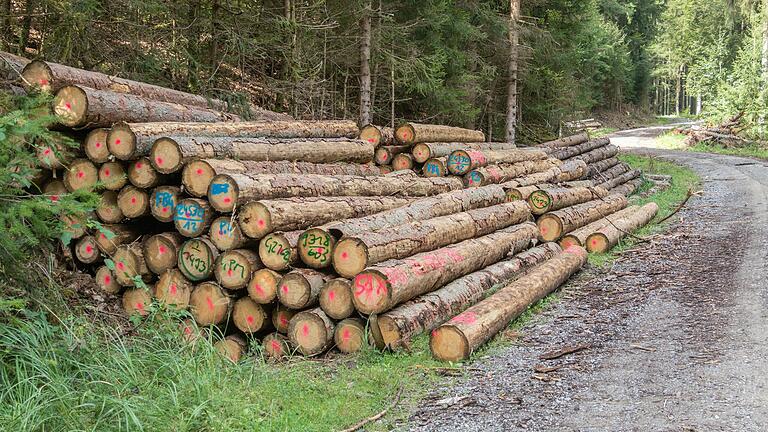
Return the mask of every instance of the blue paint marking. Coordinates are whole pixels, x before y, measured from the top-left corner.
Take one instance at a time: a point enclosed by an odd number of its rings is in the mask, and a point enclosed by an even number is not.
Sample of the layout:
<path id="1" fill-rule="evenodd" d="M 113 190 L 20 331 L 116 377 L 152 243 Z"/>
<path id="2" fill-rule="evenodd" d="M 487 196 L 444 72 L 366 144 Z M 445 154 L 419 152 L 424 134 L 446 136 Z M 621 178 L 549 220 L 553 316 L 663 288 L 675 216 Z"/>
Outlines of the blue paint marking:
<path id="1" fill-rule="evenodd" d="M 226 193 L 229 191 L 229 184 L 225 183 L 212 183 L 211 188 L 211 193 L 212 195 L 216 195 Z"/>

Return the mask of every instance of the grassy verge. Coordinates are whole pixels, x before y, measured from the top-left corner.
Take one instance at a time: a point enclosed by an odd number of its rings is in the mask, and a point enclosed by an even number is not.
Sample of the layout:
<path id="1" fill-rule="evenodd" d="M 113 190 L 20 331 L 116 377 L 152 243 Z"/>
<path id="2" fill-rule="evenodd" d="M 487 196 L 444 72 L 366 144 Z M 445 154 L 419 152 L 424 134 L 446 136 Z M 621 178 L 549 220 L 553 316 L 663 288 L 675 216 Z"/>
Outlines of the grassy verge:
<path id="1" fill-rule="evenodd" d="M 698 152 L 748 157 L 768 160 L 768 149 L 755 144 L 738 147 L 725 147 L 720 145 L 701 143 L 690 147 L 685 144 L 686 135 L 671 132 L 666 134 L 662 135 L 657 138 L 657 142 L 660 148 Z"/>

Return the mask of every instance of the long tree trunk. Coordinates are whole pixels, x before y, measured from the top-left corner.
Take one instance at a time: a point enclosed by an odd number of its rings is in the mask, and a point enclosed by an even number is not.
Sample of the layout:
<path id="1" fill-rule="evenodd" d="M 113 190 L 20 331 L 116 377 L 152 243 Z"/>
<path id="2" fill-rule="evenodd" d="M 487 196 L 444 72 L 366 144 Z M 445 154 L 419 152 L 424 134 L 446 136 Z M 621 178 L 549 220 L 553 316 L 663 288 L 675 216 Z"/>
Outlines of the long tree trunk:
<path id="1" fill-rule="evenodd" d="M 587 178 L 599 178 L 600 173 L 608 170 L 620 163 L 619 159 L 615 157 L 610 158 L 606 159 L 595 162 L 589 164 L 585 176 Z"/>
<path id="2" fill-rule="evenodd" d="M 367 0 L 365 4 L 360 22 L 361 30 L 360 55 L 360 115 L 358 124 L 362 127 L 371 123 L 371 73 L 370 69 L 371 51 L 371 16 L 372 12 L 371 1 Z"/>
<path id="3" fill-rule="evenodd" d="M 568 147 L 578 145 L 588 141 L 589 137 L 586 132 L 582 132 L 575 135 L 563 137 L 558 139 L 542 143 L 538 145 L 538 147 L 559 148 Z"/>
<path id="4" fill-rule="evenodd" d="M 411 123 L 406 123 L 395 129 L 395 138 L 402 144 L 410 145 L 422 142 L 485 142 L 485 136 L 482 131 L 466 129 L 457 127 L 438 125 Z"/>
<path id="5" fill-rule="evenodd" d="M 568 147 L 554 148 L 548 152 L 550 156 L 563 160 L 571 158 L 579 155 L 602 147 L 610 144 L 610 138 L 598 138 L 584 143 Z"/>
<path id="6" fill-rule="evenodd" d="M 557 168 L 559 172 L 556 178 L 557 183 L 569 182 L 584 178 L 588 171 L 588 165 L 585 161 L 578 159 L 572 159 L 565 162 Z"/>
<path id="7" fill-rule="evenodd" d="M 518 148 L 514 144 L 510 143 L 488 142 L 435 142 L 433 143 L 417 143 L 412 147 L 411 152 L 416 162 L 423 163 L 432 158 L 449 156 L 453 152 L 459 150 L 510 150 Z"/>
<path id="8" fill-rule="evenodd" d="M 590 164 L 606 159 L 614 157 L 618 154 L 619 151 L 617 146 L 613 145 L 607 145 L 585 153 L 578 155 L 573 158 L 582 160 L 588 164 Z"/>
<path id="9" fill-rule="evenodd" d="M 563 236 L 559 243 L 562 248 L 565 249 L 573 245 L 582 247 L 586 247 L 586 242 L 588 237 L 596 232 L 600 229 L 616 220 L 620 219 L 627 215 L 637 211 L 639 207 L 637 206 L 629 206 L 629 207 L 609 215 Z"/>
<path id="10" fill-rule="evenodd" d="M 531 148 L 525 149 L 499 150 L 457 150 L 451 153 L 448 159 L 448 169 L 451 174 L 456 175 L 463 175 L 475 169 L 489 165 L 500 164 L 511 164 L 521 162 L 547 159 L 547 153 L 541 149 Z"/>
<path id="11" fill-rule="evenodd" d="M 514 143 L 516 131 L 518 106 L 518 91 L 517 87 L 518 75 L 518 49 L 519 33 L 518 29 L 520 14 L 520 0 L 510 0 L 509 37 L 510 48 L 508 68 L 507 108 L 506 138 L 507 142 Z"/>
<path id="12" fill-rule="evenodd" d="M 475 169 L 467 173 L 463 178 L 463 182 L 466 187 L 478 187 L 493 184 L 498 184 L 507 182 L 519 177 L 546 171 L 551 168 L 557 168 L 555 165 L 560 162 L 555 159 L 543 159 L 545 160 L 526 161 L 508 165 L 490 165 Z M 561 171 L 557 170 L 557 175 L 561 175 Z"/>
<path id="13" fill-rule="evenodd" d="M 633 194 L 642 186 L 643 182 L 642 178 L 637 178 L 621 185 L 609 190 L 609 194 L 620 194 L 628 197 Z"/>
<path id="14" fill-rule="evenodd" d="M 447 323 L 437 328 L 431 333 L 430 348 L 435 358 L 442 361 L 458 361 L 468 358 L 472 352 L 504 328 L 515 318 L 527 310 L 529 306 L 555 290 L 586 263 L 588 255 L 583 248 L 573 247 L 534 268 L 525 278 L 518 279 L 504 287 L 496 293 L 460 314 Z"/>
<path id="15" fill-rule="evenodd" d="M 534 215 L 541 215 L 546 213 L 607 196 L 608 192 L 607 189 L 598 187 L 579 187 L 575 188 L 549 188 L 537 190 L 532 192 L 527 199 L 528 204 L 531 210 Z"/>
<path id="16" fill-rule="evenodd" d="M 625 173 L 606 181 L 602 183 L 597 184 L 596 187 L 601 187 L 609 190 L 619 186 L 627 182 L 638 178 L 641 174 L 641 170 L 632 170 Z"/>
<path id="17" fill-rule="evenodd" d="M 658 204 L 651 202 L 620 218 L 614 219 L 591 235 L 586 240 L 586 247 L 589 252 L 605 253 L 618 244 L 621 239 L 635 230 L 646 225 L 654 218 L 658 211 Z"/>
<path id="18" fill-rule="evenodd" d="M 595 174 L 591 179 L 597 184 L 608 181 L 612 179 L 622 175 L 631 170 L 631 167 L 625 163 L 621 162 L 607 169 Z"/>
<path id="19" fill-rule="evenodd" d="M 616 194 L 607 197 L 595 200 L 569 207 L 542 215 L 537 221 L 541 236 L 546 241 L 554 241 L 559 239 L 563 235 L 624 208 L 627 206 L 627 202 L 626 197 Z"/>

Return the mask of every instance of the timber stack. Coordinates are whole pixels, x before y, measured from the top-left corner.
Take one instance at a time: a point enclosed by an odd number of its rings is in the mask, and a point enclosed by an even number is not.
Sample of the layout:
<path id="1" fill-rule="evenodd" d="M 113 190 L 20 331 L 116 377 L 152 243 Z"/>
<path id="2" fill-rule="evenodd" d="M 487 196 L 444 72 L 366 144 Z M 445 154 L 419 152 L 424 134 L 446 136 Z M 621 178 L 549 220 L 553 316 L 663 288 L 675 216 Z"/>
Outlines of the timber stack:
<path id="1" fill-rule="evenodd" d="M 161 308 L 188 311 L 191 317 L 180 324 L 181 333 L 191 341 L 203 331 L 214 332 L 217 350 L 235 362 L 254 344 L 260 344 L 267 357 L 277 360 L 293 354 L 317 356 L 334 347 L 343 353 L 359 351 L 369 342 L 381 349 L 399 349 L 421 334 L 430 334 L 432 353 L 440 360 L 463 360 L 533 303 L 554 290 L 585 264 L 587 250 L 604 252 L 617 244 L 626 234 L 648 223 L 658 211 L 655 206 L 628 206 L 627 197 L 640 187 L 641 174 L 615 158 L 619 150 L 606 139 L 591 139 L 585 133 L 523 149 L 511 143 L 486 142 L 483 132 L 447 126 L 407 123 L 395 129 L 367 125 L 360 130 L 354 122 L 342 120 L 306 121 L 254 107 L 251 120 L 230 113 L 222 101 L 61 65 L 37 61 L 21 64 L 26 90 L 54 93 L 52 109 L 66 135 L 80 140 L 77 149 L 56 142 L 38 146 L 36 155 L 51 179 L 40 188 L 52 200 L 78 190 L 93 190 L 102 196 L 94 214 L 68 218 L 72 254 L 108 295 L 120 296 L 125 313 L 146 316 Z M 498 285 L 505 287 L 489 296 Z"/>

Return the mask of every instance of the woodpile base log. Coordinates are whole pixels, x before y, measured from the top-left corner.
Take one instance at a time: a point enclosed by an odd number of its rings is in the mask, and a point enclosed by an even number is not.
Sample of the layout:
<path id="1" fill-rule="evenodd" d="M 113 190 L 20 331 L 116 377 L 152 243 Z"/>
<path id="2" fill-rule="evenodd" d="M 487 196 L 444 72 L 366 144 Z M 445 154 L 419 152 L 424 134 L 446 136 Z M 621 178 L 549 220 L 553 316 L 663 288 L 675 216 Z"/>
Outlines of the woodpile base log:
<path id="1" fill-rule="evenodd" d="M 363 348 L 366 339 L 365 324 L 360 318 L 347 318 L 338 323 L 335 328 L 334 335 L 334 342 L 337 349 L 341 352 L 347 354 L 358 352 Z"/>
<path id="2" fill-rule="evenodd" d="M 151 306 L 153 300 L 149 290 L 142 288 L 132 288 L 125 291 L 122 296 L 122 303 L 123 309 L 127 316 L 135 316 L 133 315 L 145 316 L 149 315 Z"/>
<path id="3" fill-rule="evenodd" d="M 327 275 L 311 269 L 294 269 L 283 277 L 279 283 L 278 294 L 278 298 L 281 304 L 289 308 L 297 310 L 308 308 L 317 305 L 319 301 L 320 292 L 323 287 L 330 279 Z"/>
<path id="4" fill-rule="evenodd" d="M 216 342 L 213 347 L 221 356 L 233 363 L 238 363 L 246 351 L 247 343 L 243 337 L 239 335 L 230 335 Z"/>
<path id="5" fill-rule="evenodd" d="M 85 235 L 76 242 L 75 247 L 75 257 L 81 262 L 85 264 L 94 264 L 102 259 L 94 236 L 90 235 Z"/>
<path id="6" fill-rule="evenodd" d="M 105 266 L 100 266 L 97 270 L 94 278 L 98 287 L 104 292 L 110 294 L 118 294 L 122 290 L 122 286 L 118 284 L 113 272 L 109 268 Z"/>
<path id="7" fill-rule="evenodd" d="M 117 281 L 121 286 L 130 287 L 136 286 L 134 278 L 139 277 L 143 279 L 149 275 L 149 270 L 143 257 L 143 252 L 141 246 L 136 243 L 128 245 L 119 246 L 113 257 L 115 268 L 114 272 Z"/>
<path id="8" fill-rule="evenodd" d="M 271 318 L 272 319 L 272 323 L 276 330 L 280 333 L 287 334 L 290 322 L 293 317 L 298 311 L 293 310 L 285 307 L 281 305 L 277 305 L 273 310 Z"/>
<path id="9" fill-rule="evenodd" d="M 248 297 L 244 297 L 237 300 L 234 304 L 232 315 L 232 321 L 237 329 L 245 333 L 254 333 L 263 330 L 270 321 L 270 318 L 264 306 L 254 301 Z"/>
<path id="10" fill-rule="evenodd" d="M 629 196 L 635 193 L 642 186 L 643 182 L 643 178 L 637 178 L 628 182 L 609 190 L 609 193 L 614 194 L 620 194 L 625 196 Z"/>
<path id="11" fill-rule="evenodd" d="M 595 200 L 569 207 L 542 215 L 537 221 L 541 236 L 546 241 L 554 241 L 559 239 L 564 235 L 572 231 L 620 210 L 627 206 L 627 202 L 626 197 L 616 194 L 607 197 Z"/>
<path id="12" fill-rule="evenodd" d="M 260 304 L 269 304 L 274 302 L 277 298 L 277 293 L 278 285 L 282 277 L 282 275 L 270 269 L 264 268 L 254 272 L 247 286 L 247 291 L 250 298 Z"/>
<path id="13" fill-rule="evenodd" d="M 637 211 L 638 207 L 636 206 L 629 206 L 622 210 L 618 211 L 578 229 L 571 232 L 563 236 L 559 242 L 560 246 L 564 249 L 574 245 L 586 248 L 586 241 L 589 236 L 610 223 L 615 220 Z"/>
<path id="14" fill-rule="evenodd" d="M 336 278 L 330 280 L 323 286 L 319 295 L 319 301 L 321 309 L 332 319 L 339 320 L 347 318 L 351 316 L 355 310 L 352 298 L 352 284 L 350 280 L 341 278 Z"/>
<path id="15" fill-rule="evenodd" d="M 178 269 L 173 268 L 160 273 L 157 283 L 155 284 L 154 295 L 158 302 L 176 310 L 186 310 L 189 306 L 190 298 L 193 286 L 182 274 Z"/>
<path id="16" fill-rule="evenodd" d="M 293 349 L 290 344 L 290 340 L 285 336 L 279 333 L 270 333 L 263 338 L 262 343 L 262 347 L 267 358 L 274 361 L 279 361 L 289 356 L 293 353 Z"/>
<path id="17" fill-rule="evenodd" d="M 291 318 L 287 334 L 292 343 L 300 353 L 306 356 L 311 356 L 320 354 L 330 347 L 333 341 L 334 329 L 334 324 L 319 307 L 311 310 L 298 313 Z"/>
<path id="18" fill-rule="evenodd" d="M 632 213 L 623 215 L 623 217 L 613 220 L 608 224 L 598 230 L 587 238 L 586 242 L 586 246 L 589 252 L 605 253 L 618 244 L 621 239 L 635 230 L 648 224 L 656 215 L 658 211 L 658 204 L 651 202 L 637 209 Z"/>
<path id="19" fill-rule="evenodd" d="M 229 316 L 233 301 L 222 289 L 219 285 L 213 282 L 204 282 L 194 287 L 190 297 L 190 311 L 197 324 L 201 326 L 215 325 L 223 323 Z"/>

